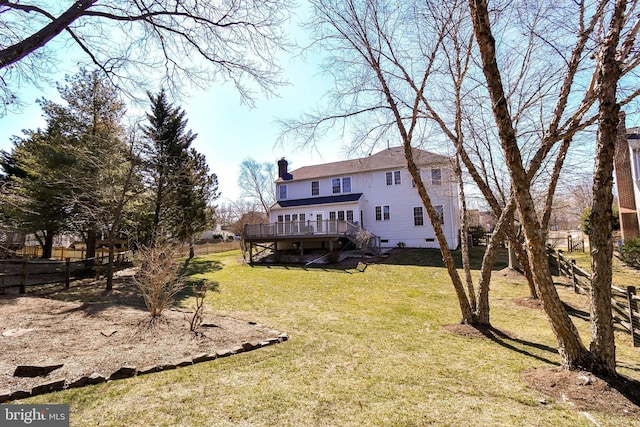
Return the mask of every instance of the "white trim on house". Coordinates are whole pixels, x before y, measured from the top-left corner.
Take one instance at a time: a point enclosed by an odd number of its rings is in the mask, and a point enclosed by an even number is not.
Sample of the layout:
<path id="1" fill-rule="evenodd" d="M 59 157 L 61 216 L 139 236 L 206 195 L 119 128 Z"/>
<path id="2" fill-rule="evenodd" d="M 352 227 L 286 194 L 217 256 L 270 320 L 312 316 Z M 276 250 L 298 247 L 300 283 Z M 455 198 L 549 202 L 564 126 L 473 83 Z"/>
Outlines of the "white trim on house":
<path id="1" fill-rule="evenodd" d="M 394 147 L 364 158 L 306 167 L 286 173 L 286 179 L 278 178 L 276 185 L 287 185 L 287 199 L 279 198 L 270 211 L 270 221 L 275 222 L 286 213 L 304 214 L 307 220 L 315 220 L 317 214 L 322 213 L 324 219 L 331 219 L 331 212 L 352 212 L 354 222 L 381 238 L 382 247 L 394 247 L 401 243 L 409 247 L 426 247 L 437 248 L 438 244 L 432 227 L 424 209 L 424 226 L 414 225 L 414 207 L 423 205 L 407 168 L 402 147 Z M 454 179 L 450 158 L 422 150 L 414 150 L 414 157 L 419 168 L 427 173 L 422 174 L 433 205 L 442 207 L 443 227 L 449 248 L 457 248 L 459 241 L 459 211 L 457 186 Z M 318 195 L 312 194 L 312 183 L 318 181 Z M 434 170 L 440 170 L 439 181 L 432 178 Z M 376 207 L 380 207 L 381 215 L 380 221 L 376 219 Z M 340 192 L 333 192 L 340 182 Z M 344 187 L 345 177 L 351 186 Z M 391 177 L 391 184 L 387 185 L 389 173 Z"/>

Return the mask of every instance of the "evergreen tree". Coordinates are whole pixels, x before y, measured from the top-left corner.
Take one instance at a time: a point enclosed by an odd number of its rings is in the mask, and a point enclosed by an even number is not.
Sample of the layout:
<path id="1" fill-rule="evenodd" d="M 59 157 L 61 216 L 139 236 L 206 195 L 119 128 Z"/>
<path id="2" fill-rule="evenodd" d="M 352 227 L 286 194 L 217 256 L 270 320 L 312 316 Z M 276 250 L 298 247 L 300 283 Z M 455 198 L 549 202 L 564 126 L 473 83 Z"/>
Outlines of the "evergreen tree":
<path id="1" fill-rule="evenodd" d="M 210 202 L 217 197 L 217 177 L 209 172 L 205 157 L 192 148 L 191 144 L 197 136 L 188 129 L 184 111 L 179 107 L 172 106 L 167 98 L 163 89 L 157 96 L 150 94 L 151 112 L 146 115 L 150 123 L 142 129 L 147 141 L 145 155 L 147 182 L 153 205 L 152 238 L 167 235 L 180 240 L 192 242 L 192 237 L 210 224 L 212 216 L 208 207 Z"/>

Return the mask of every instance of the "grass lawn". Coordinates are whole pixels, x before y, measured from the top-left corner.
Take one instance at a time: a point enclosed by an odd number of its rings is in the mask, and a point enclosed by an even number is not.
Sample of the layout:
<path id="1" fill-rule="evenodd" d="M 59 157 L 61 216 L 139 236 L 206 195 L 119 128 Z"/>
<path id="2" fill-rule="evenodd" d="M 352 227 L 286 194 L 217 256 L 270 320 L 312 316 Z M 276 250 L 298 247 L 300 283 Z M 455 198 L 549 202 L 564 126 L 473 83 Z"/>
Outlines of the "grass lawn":
<path id="1" fill-rule="evenodd" d="M 202 257 L 195 262 L 223 267 L 199 274 L 218 284 L 217 291 L 207 296 L 209 311 L 259 322 L 289 334 L 289 341 L 247 353 L 169 371 L 31 398 L 24 403 L 69 403 L 71 408 L 71 425 L 78 426 L 417 426 L 429 425 L 458 426 L 593 426 L 587 415 L 563 403 L 550 400 L 525 386 L 518 375 L 528 368 L 558 365 L 555 341 L 543 312 L 517 306 L 512 300 L 527 295 L 527 284 L 495 271 L 491 292 L 493 326 L 518 336 L 501 342 L 461 337 L 442 331 L 440 326 L 460 321 L 459 309 L 452 285 L 433 251 L 407 251 L 392 264 L 370 265 L 365 271 L 252 266 L 243 265 L 238 251 Z M 628 335 L 618 334 L 619 373 L 640 379 L 640 353 L 632 348 Z M 592 412 L 588 413 L 602 426 L 640 426 L 639 420 Z M 560 289 L 562 298 L 587 308 L 585 297 Z M 575 318 L 584 340 L 590 335 L 588 322 Z M 181 304 L 192 307 L 188 299 Z"/>

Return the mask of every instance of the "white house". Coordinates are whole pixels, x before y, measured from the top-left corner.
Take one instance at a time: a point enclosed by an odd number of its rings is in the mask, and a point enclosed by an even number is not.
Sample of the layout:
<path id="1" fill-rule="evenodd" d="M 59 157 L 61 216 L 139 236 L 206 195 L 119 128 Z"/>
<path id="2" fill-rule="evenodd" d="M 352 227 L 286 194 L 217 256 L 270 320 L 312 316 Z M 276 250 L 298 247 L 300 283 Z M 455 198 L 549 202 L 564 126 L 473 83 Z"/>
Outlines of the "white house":
<path id="1" fill-rule="evenodd" d="M 284 158 L 279 161 L 279 178 L 275 181 L 277 200 L 270 210 L 270 228 L 265 225 L 246 230 L 245 237 L 254 238 L 263 237 L 264 242 L 273 237 L 278 237 L 277 249 L 303 246 L 307 248 L 319 245 L 326 249 L 334 249 L 346 243 L 345 237 L 362 228 L 372 233 L 381 247 L 394 247 L 400 245 L 408 247 L 439 248 L 433 229 L 408 170 L 402 147 L 394 147 L 363 158 L 309 166 L 290 171 Z M 440 217 L 449 247 L 454 248 L 458 246 L 460 229 L 458 195 L 452 168 L 452 158 L 414 148 L 414 158 L 433 204 Z"/>

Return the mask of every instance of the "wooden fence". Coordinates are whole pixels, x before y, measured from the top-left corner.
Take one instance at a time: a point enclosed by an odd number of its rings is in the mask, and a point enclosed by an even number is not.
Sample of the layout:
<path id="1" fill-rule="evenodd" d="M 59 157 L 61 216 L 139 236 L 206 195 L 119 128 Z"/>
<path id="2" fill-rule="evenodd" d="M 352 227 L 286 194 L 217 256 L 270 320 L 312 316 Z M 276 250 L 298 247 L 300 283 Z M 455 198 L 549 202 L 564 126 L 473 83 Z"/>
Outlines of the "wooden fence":
<path id="1" fill-rule="evenodd" d="M 12 287 L 18 287 L 21 294 L 26 293 L 26 288 L 30 286 L 59 283 L 64 283 L 64 287 L 68 290 L 71 280 L 85 277 L 89 274 L 102 270 L 107 260 L 108 256 L 73 261 L 69 258 L 63 261 L 34 259 L 30 259 L 26 256 L 21 259 L 12 259 L 0 260 L 0 291 Z M 116 264 L 120 265 L 124 262 L 128 262 L 128 252 L 118 253 L 116 259 Z"/>
<path id="2" fill-rule="evenodd" d="M 627 286 L 626 289 L 612 285 L 612 301 L 613 319 L 632 335 L 633 347 L 640 347 L 640 312 L 638 308 L 640 299 L 635 286 Z M 561 251 L 548 247 L 550 263 L 558 269 L 558 276 L 564 276 L 570 279 L 574 292 L 579 293 L 588 294 L 591 286 L 591 273 L 578 267 L 575 260 L 566 258 Z"/>

